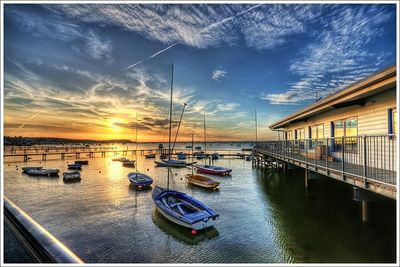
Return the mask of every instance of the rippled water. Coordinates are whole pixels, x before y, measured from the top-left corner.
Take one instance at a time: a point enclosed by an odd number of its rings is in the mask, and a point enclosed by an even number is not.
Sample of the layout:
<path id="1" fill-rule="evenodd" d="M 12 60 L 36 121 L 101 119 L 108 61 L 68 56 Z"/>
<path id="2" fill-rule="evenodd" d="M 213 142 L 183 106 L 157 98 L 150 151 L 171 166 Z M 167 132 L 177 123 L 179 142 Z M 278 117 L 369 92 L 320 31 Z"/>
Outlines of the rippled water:
<path id="1" fill-rule="evenodd" d="M 259 170 L 252 168 L 252 164 L 242 159 L 219 159 L 216 164 L 234 169 L 231 177 L 213 177 L 221 183 L 221 190 L 214 192 L 187 185 L 184 177 L 191 169 L 173 169 L 170 187 L 187 193 L 203 201 L 216 211 L 220 216 L 215 228 L 194 236 L 186 229 L 172 224 L 156 212 L 151 196 L 151 190 L 136 191 L 129 186 L 127 174 L 135 169 L 122 167 L 120 162 L 112 162 L 110 157 L 90 159 L 89 165 L 83 167 L 81 182 L 65 184 L 61 178 L 31 177 L 21 173 L 21 167 L 38 165 L 65 171 L 67 162 L 74 162 L 74 157 L 63 160 L 33 161 L 29 163 L 17 162 L 5 164 L 5 194 L 70 248 L 86 262 L 146 263 L 247 263 L 308 262 L 394 262 L 396 247 L 396 218 L 394 201 L 377 197 L 372 206 L 372 223 L 366 224 L 361 223 L 359 203 L 352 201 L 352 187 L 330 179 L 314 181 L 309 190 L 303 187 L 303 171 L 290 171 L 285 175 L 278 175 L 270 170 Z M 138 169 L 154 178 L 156 185 L 166 186 L 166 168 L 155 168 L 152 160 L 138 154 Z"/>

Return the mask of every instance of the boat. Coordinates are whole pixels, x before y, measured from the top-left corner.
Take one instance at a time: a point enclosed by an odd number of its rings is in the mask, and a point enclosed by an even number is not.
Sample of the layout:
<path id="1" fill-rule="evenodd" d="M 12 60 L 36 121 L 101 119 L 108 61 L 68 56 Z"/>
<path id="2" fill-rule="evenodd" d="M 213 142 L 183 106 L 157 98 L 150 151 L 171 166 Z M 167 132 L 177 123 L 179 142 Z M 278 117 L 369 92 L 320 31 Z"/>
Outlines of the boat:
<path id="1" fill-rule="evenodd" d="M 186 158 L 186 154 L 182 153 L 177 153 L 177 158 L 180 160 L 185 160 Z"/>
<path id="2" fill-rule="evenodd" d="M 212 155 L 211 153 L 211 158 L 214 160 L 221 158 L 220 157 L 219 153 L 213 153 Z"/>
<path id="3" fill-rule="evenodd" d="M 121 162 L 125 160 L 127 160 L 127 158 L 123 157 L 119 157 L 121 158 L 112 158 L 112 161 L 117 161 Z"/>
<path id="4" fill-rule="evenodd" d="M 200 150 L 201 148 L 201 146 L 195 146 L 195 149 Z"/>
<path id="5" fill-rule="evenodd" d="M 132 160 L 126 159 L 122 161 L 122 166 L 127 167 L 135 167 L 135 160 Z"/>
<path id="6" fill-rule="evenodd" d="M 150 186 L 153 182 L 153 179 L 149 176 L 145 174 L 138 172 L 132 172 L 127 175 L 127 176 L 132 186 L 133 185 L 135 187 L 146 187 Z"/>
<path id="7" fill-rule="evenodd" d="M 26 173 L 31 170 L 40 170 L 44 167 L 22 167 L 22 173 Z"/>
<path id="8" fill-rule="evenodd" d="M 82 165 L 80 164 L 68 164 L 67 167 L 68 165 L 68 169 L 73 169 L 78 170 L 82 169 Z"/>
<path id="9" fill-rule="evenodd" d="M 152 153 L 148 153 L 150 154 L 146 154 L 145 157 L 145 158 L 149 158 L 147 159 L 151 158 L 155 158 L 156 156 L 156 154 Z"/>
<path id="10" fill-rule="evenodd" d="M 32 169 L 28 171 L 27 172 L 28 175 L 39 176 L 58 176 L 59 170 L 57 169 L 45 169 L 41 168 L 43 169 Z"/>
<path id="11" fill-rule="evenodd" d="M 159 149 L 163 149 L 164 145 L 163 147 L 163 144 L 160 143 L 158 146 Z"/>
<path id="12" fill-rule="evenodd" d="M 200 165 L 196 164 L 195 167 L 197 168 L 197 172 L 212 174 L 221 175 L 228 175 L 231 173 L 232 169 L 227 168 L 213 165 Z"/>
<path id="13" fill-rule="evenodd" d="M 185 162 L 174 160 L 168 161 L 170 160 L 163 160 L 161 161 L 154 161 L 156 165 L 156 166 L 161 167 L 173 167 L 177 168 L 186 167 L 186 162 Z"/>
<path id="14" fill-rule="evenodd" d="M 189 145 L 185 146 L 185 148 L 193 148 L 193 146 L 192 145 Z"/>
<path id="15" fill-rule="evenodd" d="M 74 162 L 75 164 L 88 165 L 89 161 L 87 160 L 77 160 Z"/>
<path id="16" fill-rule="evenodd" d="M 203 153 L 200 153 L 196 154 L 195 158 L 196 156 L 196 159 L 205 159 L 206 157 L 207 156 Z"/>
<path id="17" fill-rule="evenodd" d="M 250 156 L 246 156 L 245 159 L 247 161 L 251 161 L 252 159 L 252 157 Z"/>
<path id="18" fill-rule="evenodd" d="M 202 230 L 213 226 L 216 222 L 218 215 L 217 213 L 200 201 L 182 192 L 163 188 L 156 186 L 152 193 L 152 197 L 155 203 L 157 211 L 161 213 L 164 217 L 173 222 L 184 227 L 195 230 Z"/>
<path id="19" fill-rule="evenodd" d="M 205 188 L 216 189 L 219 187 L 220 183 L 205 176 L 200 175 L 196 174 L 187 174 L 186 177 L 187 181 L 192 184 L 198 186 Z"/>
<path id="20" fill-rule="evenodd" d="M 75 171 L 76 172 L 64 172 L 63 175 L 63 180 L 66 181 L 81 180 L 81 174 L 79 172 Z"/>

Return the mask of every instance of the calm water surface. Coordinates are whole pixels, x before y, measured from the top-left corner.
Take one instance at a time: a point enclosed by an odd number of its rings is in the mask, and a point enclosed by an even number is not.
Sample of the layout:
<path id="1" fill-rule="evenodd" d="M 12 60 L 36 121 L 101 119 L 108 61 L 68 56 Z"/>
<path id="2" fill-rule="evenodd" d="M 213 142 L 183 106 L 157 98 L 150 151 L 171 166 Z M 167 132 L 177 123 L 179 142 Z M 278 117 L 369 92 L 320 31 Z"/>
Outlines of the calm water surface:
<path id="1" fill-rule="evenodd" d="M 86 262 L 134 263 L 253 263 L 306 262 L 394 262 L 396 247 L 396 226 L 395 201 L 377 197 L 371 208 L 372 222 L 364 225 L 360 220 L 360 205 L 352 200 L 352 187 L 330 179 L 316 180 L 307 191 L 303 185 L 303 171 L 291 170 L 285 175 L 278 175 L 270 170 L 259 170 L 252 168 L 252 164 L 242 159 L 219 159 L 215 164 L 234 169 L 231 177 L 212 177 L 221 182 L 221 191 L 214 192 L 187 185 L 184 177 L 191 169 L 173 169 L 170 187 L 187 193 L 203 201 L 216 211 L 220 216 L 215 228 L 194 236 L 187 229 L 176 226 L 165 219 L 156 211 L 151 196 L 151 190 L 137 191 L 130 187 L 127 174 L 135 169 L 122 167 L 120 162 L 112 162 L 111 157 L 89 159 L 89 166 L 83 166 L 81 182 L 65 184 L 61 178 L 31 177 L 21 173 L 21 167 L 38 165 L 48 168 L 59 168 L 62 172 L 67 171 L 66 164 L 73 162 L 75 158 L 57 159 L 44 161 L 18 162 L 6 162 L 4 173 L 6 195 L 69 247 Z M 165 168 L 155 168 L 153 160 L 138 154 L 138 170 L 153 177 L 156 185 L 165 186 L 167 173 Z M 234 145 L 214 145 L 213 149 L 240 149 Z"/>

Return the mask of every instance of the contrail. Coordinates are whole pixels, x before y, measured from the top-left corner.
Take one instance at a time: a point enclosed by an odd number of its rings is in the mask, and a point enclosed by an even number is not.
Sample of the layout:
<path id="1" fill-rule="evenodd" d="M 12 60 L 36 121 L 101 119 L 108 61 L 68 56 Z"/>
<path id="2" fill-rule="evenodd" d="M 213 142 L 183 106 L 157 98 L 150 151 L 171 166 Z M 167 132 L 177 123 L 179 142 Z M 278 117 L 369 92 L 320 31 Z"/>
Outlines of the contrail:
<path id="1" fill-rule="evenodd" d="M 209 31 L 210 30 L 223 24 L 236 18 L 237 17 L 242 15 L 262 5 L 258 4 L 240 12 L 230 17 L 224 19 L 218 22 L 212 24 L 204 28 L 200 31 L 200 34 L 202 34 Z M 168 50 L 176 45 L 180 43 L 181 42 L 177 42 L 159 51 L 145 59 L 137 62 L 123 69 L 123 71 L 125 71 L 131 68 L 149 60 L 149 59 L 153 58 L 162 53 Z"/>
<path id="2" fill-rule="evenodd" d="M 16 133 L 25 126 L 28 122 L 32 120 L 38 116 L 43 112 L 41 111 L 37 113 L 32 116 L 23 122 L 14 132 L 14 134 Z"/>

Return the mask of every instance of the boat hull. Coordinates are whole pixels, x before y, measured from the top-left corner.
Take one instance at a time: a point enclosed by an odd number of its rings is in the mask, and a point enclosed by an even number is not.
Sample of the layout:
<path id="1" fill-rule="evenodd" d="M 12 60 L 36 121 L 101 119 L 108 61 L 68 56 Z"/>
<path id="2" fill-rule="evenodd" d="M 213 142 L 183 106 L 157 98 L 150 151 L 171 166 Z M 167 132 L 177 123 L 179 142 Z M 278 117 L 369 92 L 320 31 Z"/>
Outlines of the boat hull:
<path id="1" fill-rule="evenodd" d="M 28 175 L 37 176 L 58 176 L 59 172 L 59 170 L 57 169 L 41 169 L 39 170 L 31 170 L 27 172 Z"/>
<path id="2" fill-rule="evenodd" d="M 206 166 L 195 165 L 197 169 L 197 172 L 202 173 L 218 175 L 230 175 L 232 169 L 225 168 L 213 166 L 208 167 Z"/>
<path id="3" fill-rule="evenodd" d="M 198 175 L 194 175 L 188 174 L 186 177 L 187 181 L 192 184 L 201 187 L 211 189 L 215 189 L 219 187 L 220 185 L 220 183 L 218 182 L 203 176 Z"/>

